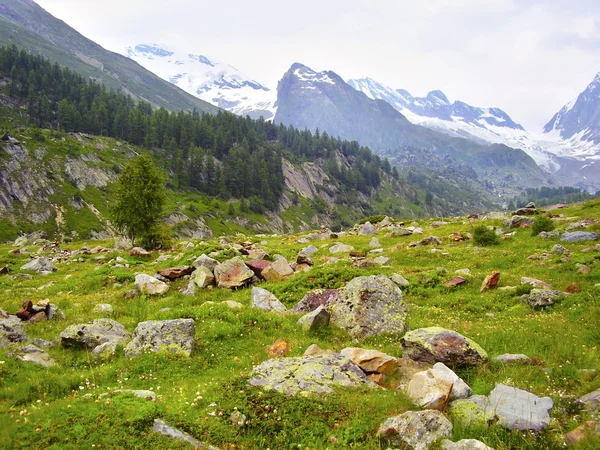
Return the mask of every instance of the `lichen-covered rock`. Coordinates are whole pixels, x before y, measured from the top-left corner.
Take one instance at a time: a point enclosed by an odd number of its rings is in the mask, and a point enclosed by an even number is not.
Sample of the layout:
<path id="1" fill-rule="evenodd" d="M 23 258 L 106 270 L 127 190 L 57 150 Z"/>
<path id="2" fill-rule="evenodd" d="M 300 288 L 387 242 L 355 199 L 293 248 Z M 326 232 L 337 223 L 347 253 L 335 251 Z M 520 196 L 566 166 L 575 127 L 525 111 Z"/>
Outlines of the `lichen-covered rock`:
<path id="1" fill-rule="evenodd" d="M 212 273 L 219 263 L 218 261 L 204 254 L 203 254 L 199 257 L 192 263 L 195 268 L 205 267 L 209 269 Z"/>
<path id="2" fill-rule="evenodd" d="M 24 342 L 28 340 L 28 337 L 24 331 L 22 321 L 16 317 L 12 316 L 7 317 L 9 318 L 4 318 L 0 319 L 0 348 L 9 346 L 14 343 Z"/>
<path id="3" fill-rule="evenodd" d="M 565 232 L 561 237 L 561 241 L 568 242 L 580 242 L 594 240 L 598 240 L 598 234 L 592 232 L 577 231 L 573 232 Z"/>
<path id="4" fill-rule="evenodd" d="M 454 419 L 466 425 L 473 426 L 483 426 L 487 425 L 486 407 L 488 398 L 482 395 L 476 395 L 465 399 L 459 399 L 450 403 L 449 408 L 449 412 Z"/>
<path id="5" fill-rule="evenodd" d="M 254 276 L 254 272 L 247 267 L 244 261 L 241 257 L 235 257 L 216 266 L 214 272 L 219 287 L 233 289 L 243 287 L 251 284 L 252 279 Z"/>
<path id="6" fill-rule="evenodd" d="M 330 319 L 330 315 L 324 306 L 320 306 L 315 310 L 303 316 L 297 321 L 297 325 L 298 325 L 305 331 L 312 331 L 318 328 L 321 328 L 329 326 Z"/>
<path id="7" fill-rule="evenodd" d="M 402 276 L 402 275 L 395 273 L 390 278 L 397 286 L 402 287 L 408 287 L 411 283 Z"/>
<path id="8" fill-rule="evenodd" d="M 546 428 L 550 422 L 550 411 L 553 407 L 553 401 L 548 397 L 541 398 L 529 392 L 509 386 L 498 384 L 490 394 L 486 406 L 486 414 L 488 417 L 497 418 L 499 423 L 511 430 L 518 430 L 522 431 L 529 430 L 539 432 Z"/>
<path id="9" fill-rule="evenodd" d="M 442 438 L 447 438 L 452 436 L 452 425 L 448 419 L 440 412 L 436 410 L 425 410 L 423 411 L 409 411 L 394 417 L 388 418 L 380 427 L 377 434 L 382 440 L 386 441 L 388 445 L 413 450 L 426 450 L 436 441 Z"/>
<path id="10" fill-rule="evenodd" d="M 19 360 L 40 365 L 44 367 L 52 367 L 56 365 L 55 361 L 45 352 L 41 349 L 33 345 L 27 345 L 11 352 L 8 356 L 14 357 Z"/>
<path id="11" fill-rule="evenodd" d="M 107 342 L 114 342 L 122 345 L 129 341 L 131 334 L 125 329 L 123 325 L 111 319 L 104 318 L 93 320 L 91 323 L 71 325 L 60 333 L 61 343 L 64 347 L 85 347 L 91 349 Z"/>
<path id="12" fill-rule="evenodd" d="M 128 357 L 138 356 L 145 352 L 150 352 L 154 353 L 163 352 L 172 353 L 189 357 L 193 348 L 195 332 L 195 324 L 193 319 L 177 319 L 173 320 L 158 321 L 154 320 L 139 323 L 134 331 L 132 339 L 125 349 L 125 355 Z"/>
<path id="13" fill-rule="evenodd" d="M 270 311 L 277 312 L 281 313 L 286 311 L 286 307 L 270 292 L 263 288 L 253 287 L 251 294 L 251 305 L 252 307 L 261 309 L 265 311 Z"/>
<path id="14" fill-rule="evenodd" d="M 92 355 L 97 358 L 101 360 L 106 361 L 110 360 L 116 353 L 117 343 L 114 341 L 110 341 L 99 345 L 95 347 L 92 351 Z"/>
<path id="15" fill-rule="evenodd" d="M 258 366 L 252 372 L 249 384 L 253 386 L 259 386 L 267 390 L 274 390 L 287 395 L 295 395 L 308 396 L 329 393 L 333 392 L 335 387 L 358 387 L 365 386 L 373 388 L 378 386 L 369 380 L 363 371 L 350 360 L 338 354 L 290 358 L 269 359 Z"/>
<path id="16" fill-rule="evenodd" d="M 487 361 L 488 357 L 486 352 L 476 343 L 470 339 L 459 334 L 459 333 L 439 327 L 432 327 L 414 330 L 407 333 L 401 339 L 404 355 L 414 360 L 432 363 L 441 362 L 450 367 L 465 366 L 475 366 Z"/>
<path id="17" fill-rule="evenodd" d="M 286 260 L 279 259 L 269 265 L 262 271 L 261 275 L 266 281 L 275 282 L 279 282 L 284 281 L 292 277 L 295 273 L 291 266 Z"/>
<path id="18" fill-rule="evenodd" d="M 204 266 L 201 266 L 195 270 L 192 274 L 192 279 L 196 286 L 203 289 L 209 287 L 215 283 L 215 277 L 212 271 L 208 267 Z"/>
<path id="19" fill-rule="evenodd" d="M 57 267 L 52 263 L 52 261 L 47 258 L 42 256 L 34 259 L 29 262 L 21 267 L 20 270 L 33 271 L 42 274 L 47 274 L 52 272 L 57 271 Z"/>
<path id="20" fill-rule="evenodd" d="M 359 348 L 345 348 L 339 353 L 342 355 L 350 359 L 364 371 L 367 373 L 380 373 L 386 375 L 392 375 L 398 368 L 398 360 L 394 357 L 375 350 Z"/>
<path id="21" fill-rule="evenodd" d="M 331 315 L 331 323 L 344 329 L 353 337 L 361 338 L 386 334 L 403 334 L 408 330 L 407 318 L 408 308 L 402 297 L 400 289 L 388 278 L 384 276 L 362 276 L 352 280 L 334 296 L 329 300 L 327 308 Z"/>
<path id="22" fill-rule="evenodd" d="M 554 304 L 556 299 L 563 297 L 565 294 L 561 291 L 542 289 L 532 289 L 530 293 L 526 294 L 521 297 L 521 302 L 529 304 L 532 308 L 537 309 L 541 309 L 550 306 Z"/>
<path id="23" fill-rule="evenodd" d="M 169 290 L 169 286 L 165 282 L 161 281 L 156 278 L 146 274 L 138 274 L 135 278 L 135 284 L 138 290 L 142 293 L 146 293 L 152 295 L 160 295 L 165 293 Z"/>

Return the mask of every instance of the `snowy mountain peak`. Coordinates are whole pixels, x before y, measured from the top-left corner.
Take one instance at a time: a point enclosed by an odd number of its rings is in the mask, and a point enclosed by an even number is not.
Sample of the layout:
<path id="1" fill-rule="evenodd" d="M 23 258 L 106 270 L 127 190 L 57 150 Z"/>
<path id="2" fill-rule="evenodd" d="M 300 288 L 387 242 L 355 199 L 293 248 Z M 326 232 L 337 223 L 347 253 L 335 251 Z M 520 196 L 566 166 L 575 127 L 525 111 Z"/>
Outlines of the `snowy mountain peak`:
<path id="1" fill-rule="evenodd" d="M 263 117 L 267 119 L 272 119 L 275 113 L 276 93 L 259 82 L 248 77 L 231 65 L 200 54 L 178 51 L 161 44 L 139 44 L 126 49 L 125 55 L 162 78 L 176 85 L 190 94 L 209 102 L 221 108 L 240 115 L 249 115 L 254 118 Z"/>
<path id="2" fill-rule="evenodd" d="M 324 83 L 336 85 L 341 79 L 334 73 L 329 71 L 317 72 L 310 68 L 300 63 L 295 62 L 291 67 L 288 72 L 292 74 L 295 77 L 309 85 L 317 83 Z"/>
<path id="3" fill-rule="evenodd" d="M 444 93 L 439 90 L 435 90 L 428 93 L 426 98 L 430 101 L 434 103 L 436 103 L 440 105 L 450 105 L 450 103 L 448 99 Z"/>

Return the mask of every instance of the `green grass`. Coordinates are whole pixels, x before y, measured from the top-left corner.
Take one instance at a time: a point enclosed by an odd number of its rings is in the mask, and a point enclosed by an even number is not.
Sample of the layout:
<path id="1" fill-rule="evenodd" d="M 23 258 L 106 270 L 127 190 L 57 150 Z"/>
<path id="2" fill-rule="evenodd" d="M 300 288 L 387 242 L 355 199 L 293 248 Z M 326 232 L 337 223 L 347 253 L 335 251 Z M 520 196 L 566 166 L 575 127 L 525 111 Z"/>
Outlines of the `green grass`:
<path id="1" fill-rule="evenodd" d="M 4 448 L 159 448 L 187 448 L 182 444 L 149 432 L 156 417 L 214 446 L 231 449 L 296 448 L 323 449 L 331 448 L 381 449 L 375 431 L 386 418 L 416 408 L 400 393 L 393 390 L 361 391 L 338 390 L 334 395 L 310 399 L 290 397 L 249 387 L 246 383 L 253 367 L 268 359 L 266 349 L 280 337 L 290 342 L 290 356 L 300 356 L 311 343 L 336 351 L 349 346 L 373 348 L 395 356 L 403 354 L 398 336 L 374 337 L 357 342 L 340 329 L 333 327 L 308 334 L 299 330 L 296 315 L 277 315 L 250 308 L 250 290 L 204 290 L 189 298 L 178 292 L 188 281 L 175 281 L 165 296 L 124 298 L 136 273 L 152 273 L 161 268 L 189 263 L 190 258 L 222 248 L 215 239 L 186 250 L 180 244 L 166 252 L 173 258 L 155 265 L 158 252 L 149 261 L 133 258 L 122 252 L 110 252 L 106 260 L 122 256 L 131 267 L 116 269 L 93 260 L 96 255 L 84 256 L 82 262 L 59 263 L 59 271 L 45 277 L 34 275 L 31 281 L 0 276 L 0 307 L 14 313 L 26 297 L 35 303 L 48 298 L 65 312 L 66 319 L 26 325 L 28 336 L 53 341 L 66 326 L 102 317 L 92 311 L 97 303 L 112 303 L 114 311 L 109 315 L 132 332 L 139 321 L 194 318 L 196 326 L 196 346 L 190 359 L 150 355 L 128 360 L 120 348 L 111 362 L 96 361 L 88 351 L 53 347 L 47 350 L 59 365 L 49 370 L 9 358 L 9 349 L 0 349 L 0 438 Z M 600 310 L 600 252 L 581 252 L 596 243 L 563 244 L 572 252 L 568 263 L 553 255 L 548 259 L 529 260 L 529 256 L 550 253 L 555 241 L 532 237 L 530 230 L 520 228 L 510 240 L 500 240 L 499 245 L 477 249 L 474 241 L 454 242 L 447 237 L 453 232 L 473 232 L 473 226 L 462 219 L 445 219 L 451 223 L 433 229 L 434 219 L 418 221 L 425 231 L 423 236 L 388 237 L 380 232 L 377 237 L 391 261 L 389 268 L 353 269 L 347 256 L 337 263 L 327 263 L 328 248 L 339 240 L 367 252 L 371 236 L 348 235 L 336 240 L 311 242 L 320 249 L 313 256 L 315 267 L 282 283 L 260 283 L 290 308 L 309 291 L 318 288 L 338 288 L 359 275 L 402 273 L 412 284 L 402 293 L 409 306 L 409 327 L 441 326 L 458 331 L 476 341 L 493 357 L 505 353 L 524 353 L 540 362 L 536 365 L 505 365 L 491 362 L 478 367 L 456 371 L 478 394 L 488 394 L 496 383 L 506 383 L 555 400 L 551 425 L 539 436 L 508 431 L 498 426 L 482 428 L 466 427 L 455 421 L 453 439 L 477 438 L 496 449 L 562 449 L 561 436 L 590 418 L 573 403 L 577 397 L 600 387 L 600 373 L 581 370 L 600 370 L 598 321 Z M 478 292 L 482 281 L 493 270 L 501 271 L 500 286 L 519 286 L 522 275 L 542 279 L 561 291 L 575 281 L 582 292 L 563 298 L 551 308 L 537 312 L 519 301 L 524 290 Z M 296 243 L 303 234 L 274 237 L 238 236 L 231 240 L 261 243 L 270 255 L 281 254 L 291 261 L 305 244 Z M 583 218 L 600 218 L 600 201 L 561 210 L 566 219 L 556 219 L 558 231 Z M 0 267 L 7 265 L 14 274 L 30 257 L 10 254 L 11 246 L 0 246 Z M 154 404 L 125 394 L 99 397 L 116 389 L 152 389 L 159 396 Z M 215 216 L 227 211 L 226 203 L 207 203 L 201 197 L 187 196 L 181 203 L 210 209 Z M 446 255 L 430 252 L 431 246 L 408 247 L 409 243 L 431 235 L 441 237 Z M 441 285 L 463 268 L 469 268 L 472 275 L 465 286 L 449 289 Z M 249 422 L 241 428 L 228 419 L 236 410 L 245 414 Z M 586 263 L 593 270 L 587 275 L 577 274 L 576 262 Z M 244 304 L 241 310 L 230 310 L 224 303 L 228 299 Z M 70 250 L 98 244 L 90 241 L 69 243 Z M 599 448 L 599 440 L 593 439 L 581 448 Z M 230 257 L 229 249 L 216 256 L 220 261 Z M 502 226 L 499 220 L 481 222 L 487 226 Z"/>

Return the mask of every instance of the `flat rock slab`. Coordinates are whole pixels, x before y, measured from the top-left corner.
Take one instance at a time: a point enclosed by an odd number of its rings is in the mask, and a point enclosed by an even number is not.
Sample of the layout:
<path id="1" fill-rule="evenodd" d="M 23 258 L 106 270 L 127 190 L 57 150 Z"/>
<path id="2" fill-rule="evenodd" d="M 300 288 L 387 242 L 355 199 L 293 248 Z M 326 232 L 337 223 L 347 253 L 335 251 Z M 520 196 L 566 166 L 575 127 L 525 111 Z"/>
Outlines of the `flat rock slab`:
<path id="1" fill-rule="evenodd" d="M 295 395 L 308 396 L 329 393 L 333 392 L 335 387 L 369 387 L 374 388 L 378 386 L 369 380 L 364 372 L 350 360 L 338 354 L 272 359 L 265 361 L 254 369 L 248 384 L 269 390 L 274 390 L 287 395 Z"/>
<path id="2" fill-rule="evenodd" d="M 554 301 L 566 295 L 560 291 L 545 289 L 532 289 L 530 293 L 526 294 L 521 297 L 521 302 L 529 304 L 533 309 L 542 309 L 546 307 L 551 306 L 556 302 Z"/>
<path id="3" fill-rule="evenodd" d="M 118 344 L 124 344 L 131 338 L 131 334 L 125 329 L 123 325 L 111 319 L 101 318 L 85 324 L 77 324 L 67 327 L 64 331 L 60 333 L 61 343 L 64 347 L 83 347 L 91 349 L 108 342 L 114 342 Z"/>
<path id="4" fill-rule="evenodd" d="M 190 444 L 194 449 L 201 450 L 219 450 L 218 448 L 201 442 L 196 439 L 190 435 L 179 430 L 167 424 L 159 419 L 155 419 L 153 425 L 152 431 L 160 434 L 165 435 L 175 440 L 184 441 Z"/>
<path id="5" fill-rule="evenodd" d="M 475 366 L 487 361 L 488 357 L 486 352 L 476 343 L 470 339 L 459 334 L 459 333 L 439 327 L 431 327 L 414 330 L 407 333 L 401 338 L 401 342 L 403 349 L 403 356 L 419 361 L 431 363 L 441 362 L 450 367 L 465 366 Z"/>
<path id="6" fill-rule="evenodd" d="M 131 342 L 126 346 L 125 351 L 126 357 L 134 357 L 146 352 L 156 353 L 161 352 L 171 353 L 188 357 L 190 356 L 193 348 L 195 332 L 195 324 L 193 319 L 177 319 L 173 320 L 158 321 L 154 320 L 139 323 L 134 332 Z"/>
<path id="7" fill-rule="evenodd" d="M 598 234 L 592 232 L 576 231 L 574 232 L 568 232 L 564 233 L 561 237 L 561 241 L 568 242 L 580 242 L 594 240 L 598 240 Z"/>
<path id="8" fill-rule="evenodd" d="M 159 270 L 158 273 L 162 276 L 172 281 L 185 276 L 190 275 L 194 272 L 195 268 L 194 266 L 178 266 Z"/>
<path id="9" fill-rule="evenodd" d="M 33 345 L 27 345 L 16 350 L 10 353 L 9 352 L 9 356 L 14 357 L 19 360 L 40 365 L 44 367 L 52 367 L 56 365 L 55 361 L 45 352 L 41 349 Z"/>
<path id="10" fill-rule="evenodd" d="M 389 418 L 381 425 L 377 433 L 379 437 L 389 445 L 400 448 L 415 450 L 427 450 L 438 439 L 451 437 L 453 428 L 451 422 L 440 412 L 436 410 L 425 410 L 423 411 L 408 411 L 400 415 Z"/>

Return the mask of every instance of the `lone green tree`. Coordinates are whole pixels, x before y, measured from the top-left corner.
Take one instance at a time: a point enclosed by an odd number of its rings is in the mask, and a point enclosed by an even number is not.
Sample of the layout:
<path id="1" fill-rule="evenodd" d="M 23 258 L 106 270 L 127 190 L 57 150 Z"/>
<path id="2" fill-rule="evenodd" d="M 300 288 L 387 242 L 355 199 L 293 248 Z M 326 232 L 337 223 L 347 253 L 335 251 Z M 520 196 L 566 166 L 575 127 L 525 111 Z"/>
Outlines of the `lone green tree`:
<path id="1" fill-rule="evenodd" d="M 161 170 L 157 168 L 149 155 L 143 154 L 131 161 L 123 170 L 117 181 L 115 189 L 114 203 L 110 209 L 112 221 L 117 230 L 129 238 L 133 245 L 138 237 L 142 246 L 149 247 L 155 245 L 160 236 L 159 225 L 165 199 L 165 179 Z"/>

